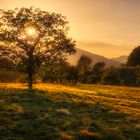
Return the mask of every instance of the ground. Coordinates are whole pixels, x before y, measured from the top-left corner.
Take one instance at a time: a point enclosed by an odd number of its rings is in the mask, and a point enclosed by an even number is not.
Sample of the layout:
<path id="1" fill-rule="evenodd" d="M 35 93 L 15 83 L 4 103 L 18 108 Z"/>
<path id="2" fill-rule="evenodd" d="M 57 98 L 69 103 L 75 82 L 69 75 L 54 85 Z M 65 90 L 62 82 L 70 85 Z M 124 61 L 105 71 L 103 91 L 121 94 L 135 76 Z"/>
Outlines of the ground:
<path id="1" fill-rule="evenodd" d="M 139 140 L 140 138 L 140 88 L 126 87 L 109 86 L 91 85 L 86 85 L 68 86 L 48 84 L 38 84 L 34 86 L 35 90 L 29 93 L 25 84 L 6 84 L 0 84 L 0 140 Z"/>

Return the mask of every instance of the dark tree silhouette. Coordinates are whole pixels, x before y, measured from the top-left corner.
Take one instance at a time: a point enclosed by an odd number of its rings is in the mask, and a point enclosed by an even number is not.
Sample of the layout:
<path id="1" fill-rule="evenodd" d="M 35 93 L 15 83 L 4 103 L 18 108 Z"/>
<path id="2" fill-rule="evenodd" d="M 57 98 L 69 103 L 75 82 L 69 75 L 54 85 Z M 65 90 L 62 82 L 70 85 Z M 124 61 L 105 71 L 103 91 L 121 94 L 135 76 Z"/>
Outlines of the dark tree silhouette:
<path id="1" fill-rule="evenodd" d="M 77 66 L 81 71 L 85 71 L 90 67 L 92 62 L 92 58 L 88 57 L 89 56 L 82 55 L 78 61 Z"/>
<path id="2" fill-rule="evenodd" d="M 23 8 L 19 9 L 17 8 L 13 10 L 0 10 L 0 59 L 7 59 L 12 62 L 12 65 L 14 69 L 24 72 L 28 74 L 28 81 L 29 89 L 32 89 L 33 76 L 41 65 L 49 63 L 55 63 L 59 62 L 59 60 L 65 59 L 67 55 L 71 55 L 71 54 L 75 53 L 75 42 L 71 38 L 67 37 L 68 26 L 68 22 L 67 22 L 65 17 L 59 14 L 54 13 L 50 13 L 42 10 L 31 7 L 32 8 Z"/>
<path id="3" fill-rule="evenodd" d="M 104 72 L 105 62 L 98 62 L 93 66 L 92 71 L 92 83 L 100 83 L 101 82 L 101 78 Z"/>
<path id="4" fill-rule="evenodd" d="M 130 54 L 128 58 L 127 65 L 130 66 L 136 66 L 140 65 L 140 46 L 139 46 L 135 48 Z"/>
<path id="5" fill-rule="evenodd" d="M 89 70 L 91 66 L 92 62 L 92 58 L 91 58 L 88 56 L 82 55 L 78 61 L 77 66 L 78 71 L 79 75 L 79 79 L 81 83 L 83 81 L 85 72 Z"/>
<path id="6" fill-rule="evenodd" d="M 119 85 L 120 83 L 120 76 L 118 68 L 113 67 L 109 67 L 111 68 L 107 69 L 102 77 L 102 83 L 104 84 L 115 85 Z"/>
<path id="7" fill-rule="evenodd" d="M 43 78 L 43 81 L 46 82 L 59 83 L 64 84 L 64 82 L 66 79 L 67 72 L 67 68 L 69 65 L 66 61 L 62 60 L 60 61 L 59 62 L 59 63 L 52 65 L 52 64 L 50 65 L 46 68 L 45 68 L 44 72 L 45 70 L 45 74 Z"/>

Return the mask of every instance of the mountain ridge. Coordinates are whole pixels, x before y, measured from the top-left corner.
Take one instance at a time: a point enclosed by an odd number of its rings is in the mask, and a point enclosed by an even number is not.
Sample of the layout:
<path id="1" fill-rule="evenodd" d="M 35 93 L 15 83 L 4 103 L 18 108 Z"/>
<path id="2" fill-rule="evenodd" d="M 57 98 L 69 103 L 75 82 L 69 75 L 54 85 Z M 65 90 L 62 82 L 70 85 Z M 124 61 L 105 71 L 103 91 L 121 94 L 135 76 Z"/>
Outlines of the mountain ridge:
<path id="1" fill-rule="evenodd" d="M 93 65 L 98 62 L 105 62 L 106 63 L 106 67 L 114 66 L 115 67 L 120 67 L 121 65 L 121 63 L 114 60 L 112 60 L 101 55 L 95 54 L 78 48 L 76 48 L 76 52 L 77 50 L 76 54 L 69 56 L 68 57 L 68 62 L 72 65 L 76 65 L 79 59 L 82 55 L 85 55 L 92 58 L 93 62 L 92 63 Z"/>
<path id="2" fill-rule="evenodd" d="M 125 64 L 127 62 L 128 56 L 127 55 L 124 55 L 120 56 L 116 58 L 112 58 L 110 59 L 118 62 L 123 63 Z"/>

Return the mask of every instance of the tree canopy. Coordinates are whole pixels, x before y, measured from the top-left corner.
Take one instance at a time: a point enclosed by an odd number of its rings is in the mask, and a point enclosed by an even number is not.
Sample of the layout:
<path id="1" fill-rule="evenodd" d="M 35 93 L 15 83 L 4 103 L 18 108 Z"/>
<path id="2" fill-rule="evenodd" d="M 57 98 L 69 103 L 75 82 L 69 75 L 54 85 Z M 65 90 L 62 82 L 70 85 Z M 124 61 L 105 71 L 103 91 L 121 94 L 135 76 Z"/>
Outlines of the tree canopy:
<path id="1" fill-rule="evenodd" d="M 85 75 L 88 70 L 89 72 L 90 67 L 91 69 L 92 62 L 92 58 L 88 57 L 90 56 L 82 55 L 79 59 L 77 63 L 77 68 L 79 77 L 79 81 L 82 82 L 83 82 L 85 78 L 84 74 Z"/>
<path id="2" fill-rule="evenodd" d="M 37 69 L 43 64 L 59 63 L 59 60 L 66 59 L 67 55 L 71 55 L 71 54 L 75 53 L 75 41 L 68 37 L 67 32 L 69 28 L 65 17 L 60 14 L 52 13 L 47 12 L 37 8 L 29 7 L 31 8 L 21 8 L 19 9 L 17 8 L 13 10 L 0 10 L 0 58 L 3 59 L 7 59 L 12 62 L 14 70 L 15 69 L 24 72 L 28 74 L 28 77 L 29 87 L 32 88 L 32 79 L 33 75 L 37 72 Z"/>
<path id="3" fill-rule="evenodd" d="M 130 66 L 136 66 L 140 65 L 140 46 L 139 46 L 135 48 L 130 54 L 128 58 L 127 65 Z"/>

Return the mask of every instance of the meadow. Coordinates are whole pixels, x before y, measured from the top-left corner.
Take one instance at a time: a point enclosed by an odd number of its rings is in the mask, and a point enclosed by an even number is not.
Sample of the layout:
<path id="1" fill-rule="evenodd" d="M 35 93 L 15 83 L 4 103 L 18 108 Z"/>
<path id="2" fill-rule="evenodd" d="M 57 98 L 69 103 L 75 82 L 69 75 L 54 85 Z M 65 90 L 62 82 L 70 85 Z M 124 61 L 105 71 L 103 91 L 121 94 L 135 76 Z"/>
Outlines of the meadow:
<path id="1" fill-rule="evenodd" d="M 28 92 L 26 84 L 10 83 L 5 84 L 0 84 L 0 140 L 140 140 L 140 88 L 128 87 L 111 86 L 95 85 L 84 85 L 80 84 L 75 86 L 69 86 L 50 84 L 38 84 L 34 85 L 34 89 L 32 92 Z"/>

